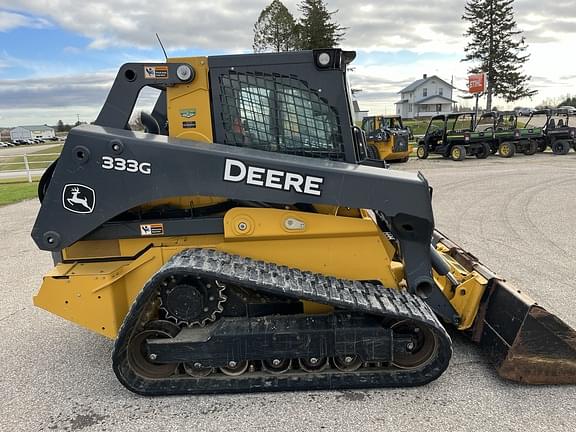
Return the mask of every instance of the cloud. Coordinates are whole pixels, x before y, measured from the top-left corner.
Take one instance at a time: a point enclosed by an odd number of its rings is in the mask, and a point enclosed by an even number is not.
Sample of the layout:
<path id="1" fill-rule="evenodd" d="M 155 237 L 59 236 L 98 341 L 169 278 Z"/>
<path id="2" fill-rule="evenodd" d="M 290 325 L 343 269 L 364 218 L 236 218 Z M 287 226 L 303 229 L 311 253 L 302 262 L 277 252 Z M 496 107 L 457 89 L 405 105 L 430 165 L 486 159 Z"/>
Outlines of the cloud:
<path id="1" fill-rule="evenodd" d="M 271 0 L 217 0 L 186 2 L 181 0 L 165 0 L 158 2 L 143 0 L 84 0 L 80 7 L 77 0 L 2 0 L 4 11 L 0 11 L 0 31 L 7 31 L 18 26 L 46 26 L 51 24 L 88 39 L 86 46 L 59 47 L 64 53 L 79 56 L 90 50 L 106 51 L 112 47 L 119 47 L 138 61 L 142 53 L 139 48 L 158 48 L 155 33 L 159 33 L 167 50 L 184 55 L 189 51 L 214 53 L 251 52 L 253 25 L 261 11 Z M 460 62 L 466 41 L 463 35 L 467 25 L 462 19 L 464 0 L 404 0 L 400 2 L 327 0 L 328 10 L 339 10 L 334 16 L 335 21 L 347 28 L 343 48 L 361 50 L 361 55 L 356 62 L 356 71 L 350 74 L 352 86 L 364 89 L 357 97 L 369 108 L 377 110 L 392 106 L 400 89 L 423 74 L 436 74 L 449 82 L 453 76 L 456 87 L 463 88 L 469 64 Z M 527 73 L 534 76 L 533 85 L 542 91 L 540 97 L 569 92 L 576 82 L 576 78 L 570 76 L 570 57 L 576 38 L 576 0 L 556 0 L 553 5 L 541 0 L 523 0 L 514 3 L 518 27 L 525 31 L 531 57 L 525 68 Z M 18 90 L 7 90 L 6 81 L 0 82 L 0 109 L 8 106 L 6 100 L 23 110 L 26 105 L 40 111 L 56 104 L 64 109 L 77 105 L 97 111 L 102 103 L 114 72 L 106 72 L 108 79 L 98 74 L 89 75 L 73 74 L 62 65 L 57 67 L 72 74 L 38 81 L 20 80 L 11 84 Z M 298 18 L 297 0 L 284 0 L 285 5 Z M 0 69 L 15 61 L 0 54 Z M 37 66 L 33 73 L 39 76 L 46 71 L 47 65 Z M 407 61 L 400 56 L 407 51 L 415 54 Z M 23 58 L 20 67 L 30 69 Z M 431 55 L 421 58 L 414 53 Z"/>
<path id="2" fill-rule="evenodd" d="M 253 34 L 252 28 L 260 12 L 270 1 L 266 0 L 226 0 L 196 1 L 192 4 L 178 0 L 164 0 L 160 3 L 140 0 L 84 0 L 80 8 L 76 0 L 3 0 L 5 7 L 47 18 L 63 28 L 83 35 L 90 39 L 90 48 L 103 49 L 110 46 L 131 46 L 151 48 L 157 44 L 153 33 L 158 32 L 168 48 L 196 48 L 206 50 L 242 51 L 251 50 Z M 451 44 L 457 43 L 463 31 L 463 26 L 460 20 L 462 8 L 453 6 L 462 4 L 461 0 L 436 0 L 432 3 L 419 0 L 406 0 L 392 5 L 374 0 L 364 0 L 362 8 L 347 0 L 328 0 L 328 10 L 339 10 L 333 17 L 337 22 L 347 28 L 345 45 L 377 50 L 418 49 L 434 44 L 437 49 L 450 49 Z M 297 7 L 299 0 L 284 0 L 286 5 L 297 18 L 300 14 Z"/>
<path id="3" fill-rule="evenodd" d="M 41 108 L 81 106 L 100 107 L 103 103 L 115 76 L 114 72 L 103 72 L 99 73 L 74 76 L 60 76 L 41 78 L 0 80 L 0 110 L 29 108 Z"/>
<path id="4" fill-rule="evenodd" d="M 224 52 L 251 51 L 253 34 L 252 28 L 260 12 L 271 0 L 218 0 L 187 2 L 179 0 L 164 0 L 160 3 L 140 0 L 85 0 L 79 8 L 77 0 L 3 0 L 4 7 L 9 8 L 15 12 L 0 12 L 0 31 L 3 26 L 53 22 L 65 29 L 89 38 L 89 48 L 102 50 L 112 46 L 148 48 L 156 47 L 155 32 L 159 33 L 168 49 L 191 49 Z M 390 51 L 409 49 L 418 52 L 458 52 L 465 42 L 462 36 L 467 24 L 461 20 L 464 2 L 460 0 L 436 0 L 428 2 L 409 0 L 393 3 L 371 0 L 363 0 L 361 6 L 348 0 L 327 0 L 329 11 L 339 10 L 333 18 L 347 29 L 343 46 L 350 48 L 360 47 L 370 51 Z M 519 28 L 527 31 L 528 42 L 545 43 L 576 32 L 576 26 L 573 18 L 576 7 L 576 0 L 556 0 L 553 7 L 541 0 L 524 0 L 515 3 L 516 16 Z M 297 6 L 300 0 L 283 0 L 289 10 L 298 18 L 300 14 Z M 44 18 L 30 18 L 31 14 Z"/>
<path id="5" fill-rule="evenodd" d="M 67 46 L 63 48 L 63 52 L 67 54 L 73 55 L 80 54 L 82 51 L 82 49 L 74 46 Z"/>
<path id="6" fill-rule="evenodd" d="M 37 28 L 46 28 L 51 26 L 50 22 L 42 18 L 35 17 L 31 17 L 23 14 L 2 10 L 0 10 L 0 32 L 6 32 L 20 27 Z"/>
<path id="7" fill-rule="evenodd" d="M 158 46 L 154 33 L 159 32 L 166 47 L 171 49 L 186 48 L 233 51 L 250 50 L 252 41 L 252 27 L 260 11 L 267 3 L 256 0 L 243 0 L 241 3 L 235 0 L 220 0 L 201 2 L 197 1 L 193 2 L 166 0 L 160 2 L 125 0 L 85 0 L 80 6 L 77 0 L 2 0 L 5 7 L 45 17 L 64 29 L 83 35 L 90 40 L 89 46 L 94 49 L 104 49 L 112 46 L 148 48 Z"/>
<path id="8" fill-rule="evenodd" d="M 0 12 L 0 29 L 23 25 L 44 25 L 51 21 L 68 30 L 84 35 L 90 39 L 90 48 L 103 49 L 111 46 L 156 47 L 155 31 L 160 33 L 165 44 L 172 49 L 181 48 L 226 51 L 250 51 L 252 43 L 252 27 L 260 12 L 271 0 L 220 0 L 185 2 L 178 0 L 164 0 L 160 3 L 140 0 L 85 0 L 79 8 L 77 0 L 3 0 L 4 7 L 15 12 Z M 462 45 L 466 25 L 461 19 L 464 1 L 460 0 L 438 0 L 427 2 L 420 0 L 405 0 L 395 3 L 372 0 L 364 0 L 361 6 L 348 0 L 327 0 L 329 11 L 338 10 L 333 19 L 347 29 L 344 45 L 348 47 L 362 47 L 368 50 L 388 51 L 408 48 L 418 51 L 447 52 Z M 574 21 L 565 17 L 573 17 L 576 9 L 576 0 L 555 0 L 553 7 L 541 0 L 523 0 L 515 3 L 516 16 L 520 29 L 545 31 L 549 34 L 543 39 L 533 32 L 529 33 L 538 43 L 561 38 L 565 34 L 574 34 L 576 30 Z M 297 18 L 300 14 L 297 7 L 299 0 L 284 0 L 285 4 Z M 32 18 L 26 14 L 33 14 L 42 18 Z"/>
<path id="9" fill-rule="evenodd" d="M 76 122 L 76 115 L 80 114 L 83 121 L 91 122 L 95 119 L 105 101 L 116 75 L 114 70 L 87 74 L 58 76 L 43 78 L 35 78 L 0 80 L 0 110 L 3 115 L 3 127 L 8 123 L 12 126 L 26 123 L 30 124 L 43 123 L 54 124 L 60 119 L 70 123 Z M 141 91 L 133 112 L 148 111 L 152 109 L 160 91 L 156 89 L 146 87 Z"/>

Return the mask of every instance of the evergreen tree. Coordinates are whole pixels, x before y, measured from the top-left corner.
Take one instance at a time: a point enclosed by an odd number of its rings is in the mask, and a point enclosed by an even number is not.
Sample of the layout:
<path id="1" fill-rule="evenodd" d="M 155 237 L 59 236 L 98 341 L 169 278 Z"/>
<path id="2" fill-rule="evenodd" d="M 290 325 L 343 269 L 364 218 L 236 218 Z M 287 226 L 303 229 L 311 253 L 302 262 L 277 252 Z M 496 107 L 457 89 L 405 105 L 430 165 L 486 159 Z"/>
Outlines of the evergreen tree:
<path id="1" fill-rule="evenodd" d="M 301 49 L 306 49 L 329 48 L 337 46 L 344 36 L 346 28 L 344 28 L 332 21 L 332 16 L 339 11 L 328 12 L 327 8 L 322 0 L 303 0 L 299 5 L 299 9 L 302 13 L 298 28 Z"/>
<path id="2" fill-rule="evenodd" d="M 254 52 L 277 51 L 275 52 L 290 51 L 297 49 L 297 32 L 295 20 L 288 10 L 280 0 L 274 0 L 261 12 L 257 21 L 254 25 L 254 35 L 253 46 Z"/>
<path id="3" fill-rule="evenodd" d="M 498 96 L 509 102 L 534 95 L 538 92 L 529 89 L 528 84 L 530 77 L 522 73 L 523 64 L 528 60 L 530 54 L 523 54 L 527 48 L 524 37 L 520 36 L 522 32 L 518 30 L 515 22 L 513 6 L 514 0 L 468 0 L 465 6 L 465 12 L 462 19 L 471 23 L 465 35 L 471 38 L 465 50 L 466 55 L 462 61 L 473 62 L 477 65 L 468 70 L 472 73 L 484 72 L 488 74 L 487 97 L 486 109 L 490 111 L 493 96 Z"/>
<path id="4" fill-rule="evenodd" d="M 571 106 L 575 107 L 576 105 L 576 97 L 571 97 L 570 95 L 566 95 L 566 96 L 563 101 L 558 104 L 558 107 L 563 106 Z"/>
<path id="5" fill-rule="evenodd" d="M 62 120 L 58 120 L 56 128 L 57 133 L 58 132 L 64 132 L 65 130 L 64 124 Z"/>

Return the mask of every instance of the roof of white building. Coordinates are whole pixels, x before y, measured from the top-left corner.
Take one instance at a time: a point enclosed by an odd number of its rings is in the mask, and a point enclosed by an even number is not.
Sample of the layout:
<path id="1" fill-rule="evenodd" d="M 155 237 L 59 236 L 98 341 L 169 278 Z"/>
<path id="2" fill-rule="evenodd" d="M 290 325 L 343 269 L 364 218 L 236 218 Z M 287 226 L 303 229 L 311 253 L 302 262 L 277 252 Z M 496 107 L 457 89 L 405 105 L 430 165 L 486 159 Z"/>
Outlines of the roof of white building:
<path id="1" fill-rule="evenodd" d="M 53 128 L 49 126 L 45 125 L 29 125 L 25 126 L 19 126 L 17 127 L 32 131 L 47 130 L 53 130 Z"/>
<path id="2" fill-rule="evenodd" d="M 417 80 L 412 83 L 397 93 L 400 93 L 409 92 L 414 90 L 422 85 L 426 82 L 431 80 L 434 79 L 440 80 L 448 86 L 455 88 L 455 87 L 450 84 L 436 75 L 433 75 L 428 77 Z"/>

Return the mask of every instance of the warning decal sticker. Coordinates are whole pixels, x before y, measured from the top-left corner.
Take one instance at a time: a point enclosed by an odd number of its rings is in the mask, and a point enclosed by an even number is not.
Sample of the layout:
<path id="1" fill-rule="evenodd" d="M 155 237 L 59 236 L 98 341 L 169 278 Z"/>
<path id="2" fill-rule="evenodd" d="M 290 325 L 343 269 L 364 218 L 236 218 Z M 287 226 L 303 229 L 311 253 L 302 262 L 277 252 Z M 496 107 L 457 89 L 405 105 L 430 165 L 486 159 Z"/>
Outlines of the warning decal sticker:
<path id="1" fill-rule="evenodd" d="M 168 77 L 168 66 L 144 66 L 144 78 L 147 79 L 167 79 Z"/>
<path id="2" fill-rule="evenodd" d="M 140 226 L 140 230 L 141 236 L 146 236 L 163 235 L 164 233 L 163 224 L 159 223 L 155 224 L 141 224 Z"/>

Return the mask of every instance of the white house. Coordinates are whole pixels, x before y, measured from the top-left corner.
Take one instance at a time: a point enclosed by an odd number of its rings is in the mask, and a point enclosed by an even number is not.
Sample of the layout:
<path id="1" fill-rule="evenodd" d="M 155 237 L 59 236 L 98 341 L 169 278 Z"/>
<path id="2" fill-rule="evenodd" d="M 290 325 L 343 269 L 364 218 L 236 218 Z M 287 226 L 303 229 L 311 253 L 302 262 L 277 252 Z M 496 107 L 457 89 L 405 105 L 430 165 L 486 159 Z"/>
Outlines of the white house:
<path id="1" fill-rule="evenodd" d="M 401 100 L 396 103 L 396 113 L 406 118 L 429 117 L 438 114 L 446 114 L 453 111 L 452 107 L 455 102 L 452 98 L 453 86 L 435 75 L 428 77 L 425 73 L 422 79 L 417 80 L 399 92 L 401 96 Z"/>
<path id="2" fill-rule="evenodd" d="M 33 125 L 31 126 L 19 126 L 14 128 L 10 130 L 10 137 L 12 141 L 17 140 L 25 140 L 38 138 L 41 139 L 49 139 L 55 137 L 55 133 L 54 129 L 46 125 Z"/>
<path id="3" fill-rule="evenodd" d="M 353 100 L 353 106 L 354 110 L 353 115 L 353 119 L 355 123 L 360 122 L 362 122 L 363 118 L 367 116 L 368 114 L 368 110 L 361 110 L 359 104 L 357 100 Z"/>

